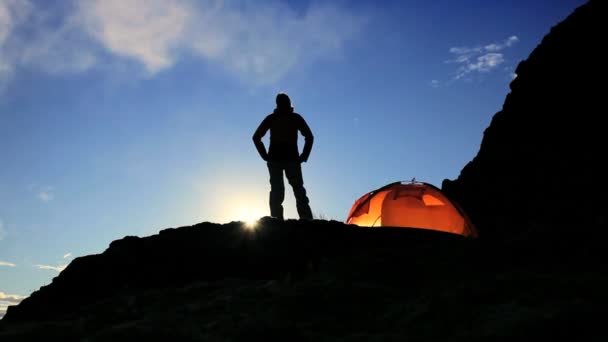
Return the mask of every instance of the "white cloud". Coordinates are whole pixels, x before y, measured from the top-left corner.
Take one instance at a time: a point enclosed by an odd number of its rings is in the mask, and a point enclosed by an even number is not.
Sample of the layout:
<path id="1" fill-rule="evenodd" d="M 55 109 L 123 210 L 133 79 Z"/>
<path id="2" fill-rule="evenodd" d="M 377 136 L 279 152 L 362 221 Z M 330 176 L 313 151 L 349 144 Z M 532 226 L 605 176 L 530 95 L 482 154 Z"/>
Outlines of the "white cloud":
<path id="1" fill-rule="evenodd" d="M 519 42 L 519 38 L 516 36 L 512 36 L 508 38 L 505 43 L 506 46 L 509 47 L 518 42 Z"/>
<path id="2" fill-rule="evenodd" d="M 42 191 L 37 194 L 37 197 L 44 202 L 48 202 L 54 199 L 54 194 L 50 191 Z"/>
<path id="3" fill-rule="evenodd" d="M 429 85 L 434 88 L 438 88 L 440 86 L 440 82 L 437 80 L 434 79 L 429 82 Z"/>
<path id="4" fill-rule="evenodd" d="M 472 71 L 487 72 L 495 68 L 504 62 L 503 54 L 497 53 L 488 53 L 477 58 L 476 62 L 468 64 L 468 69 Z"/>
<path id="5" fill-rule="evenodd" d="M 218 56 L 213 60 L 222 63 L 230 72 L 264 83 L 277 81 L 297 65 L 325 57 L 338 56 L 344 44 L 358 32 L 363 24 L 361 18 L 344 9 L 327 6 L 310 7 L 301 17 L 287 7 L 272 7 L 263 5 L 244 13 L 225 9 L 218 12 L 217 21 L 222 22 L 235 22 L 229 26 L 225 24 L 216 27 L 223 27 L 225 41 L 209 45 L 224 47 L 213 52 Z M 198 50 L 203 52 L 203 56 L 210 56 L 206 49 Z M 207 47 L 204 41 L 200 41 L 197 46 Z"/>
<path id="6" fill-rule="evenodd" d="M 72 254 L 71 252 L 64 254 L 63 257 L 64 259 L 71 258 Z"/>
<path id="7" fill-rule="evenodd" d="M 50 73 L 81 72 L 93 66 L 96 58 L 90 44 L 85 39 L 89 39 L 85 34 L 73 15 L 65 15 L 52 6 L 58 4 L 50 2 L 39 3 L 35 6 L 30 0 L 0 0 L 0 86 L 7 83 L 13 75 L 17 67 L 35 68 Z M 41 3 L 47 7 L 42 8 Z"/>
<path id="8" fill-rule="evenodd" d="M 55 266 L 50 265 L 36 264 L 34 267 L 45 270 L 53 270 L 59 272 L 63 271 L 67 266 L 67 264 L 63 265 Z"/>
<path id="9" fill-rule="evenodd" d="M 35 33 L 31 39 L 27 42 L 21 42 L 20 49 L 20 53 L 18 63 L 24 66 L 37 68 L 51 74 L 70 73 L 76 73 L 85 71 L 91 68 L 96 64 L 98 51 L 94 47 L 88 40 L 89 39 L 83 31 L 76 17 L 70 16 L 64 18 L 58 27 L 49 28 L 47 22 L 49 17 L 42 15 L 37 17 L 33 17 L 32 21 L 36 23 Z"/>
<path id="10" fill-rule="evenodd" d="M 17 266 L 16 265 L 16 264 L 9 262 L 4 261 L 0 261 L 0 266 L 13 267 Z"/>
<path id="11" fill-rule="evenodd" d="M 474 72 L 485 73 L 495 70 L 497 67 L 505 62 L 504 54 L 498 52 L 510 47 L 519 41 L 518 36 L 511 36 L 501 43 L 493 43 L 482 46 L 472 47 L 453 47 L 448 50 L 453 56 L 453 58 L 445 62 L 457 64 L 459 65 L 452 80 L 458 80 Z"/>
<path id="12" fill-rule="evenodd" d="M 15 305 L 19 304 L 22 300 L 26 298 L 27 297 L 19 295 L 11 294 L 7 294 L 3 292 L 0 291 L 0 320 L 5 314 L 8 306 Z"/>
<path id="13" fill-rule="evenodd" d="M 31 3 L 27 0 L 2 0 L 0 3 L 0 43 L 4 43 L 10 35 L 11 32 L 15 25 L 20 23 L 27 16 L 31 10 Z"/>
<path id="14" fill-rule="evenodd" d="M 507 39 L 501 44 L 494 43 L 484 46 L 483 50 L 487 51 L 488 52 L 494 52 L 502 50 L 508 47 L 510 47 L 519 41 L 519 38 L 516 36 L 512 36 Z"/>
<path id="15" fill-rule="evenodd" d="M 48 202 L 54 199 L 55 197 L 54 190 L 52 186 L 44 186 L 30 185 L 32 186 L 28 186 L 28 191 L 35 193 L 35 197 L 44 202 Z"/>
<path id="16" fill-rule="evenodd" d="M 299 14 L 280 2 L 257 2 L 253 4 L 246 2 L 234 2 L 227 4 L 222 1 L 152 0 L 97 0 L 82 3 L 79 14 L 88 32 L 114 54 L 131 58 L 143 64 L 148 72 L 152 74 L 172 66 L 185 50 L 205 60 L 222 66 L 231 72 L 259 83 L 271 82 L 279 79 L 298 63 L 313 60 L 321 56 L 332 55 L 341 49 L 343 44 L 357 32 L 363 21 L 345 8 L 313 5 L 303 14 Z"/>
<path id="17" fill-rule="evenodd" d="M 10 47 L 12 34 L 16 26 L 22 23 L 23 20 L 29 12 L 31 6 L 27 0 L 1 0 L 0 3 L 0 91 L 11 78 L 14 72 L 14 64 L 13 62 L 14 54 Z"/>
<path id="18" fill-rule="evenodd" d="M 3 240 L 6 235 L 6 231 L 4 227 L 4 224 L 1 218 L 0 221 L 0 241 Z"/>
<path id="19" fill-rule="evenodd" d="M 468 61 L 458 68 L 456 75 L 454 78 L 454 81 L 460 79 L 468 74 L 472 72 L 481 72 L 483 73 L 491 71 L 504 62 L 504 58 L 503 54 L 499 53 L 489 53 L 479 56 L 473 61 Z"/>
<path id="20" fill-rule="evenodd" d="M 26 297 L 24 296 L 12 294 L 7 294 L 1 291 L 0 292 L 0 301 L 2 301 L 10 303 L 14 303 L 14 304 L 18 303 Z"/>
<path id="21" fill-rule="evenodd" d="M 169 69 L 185 57 L 193 57 L 221 68 L 245 80 L 258 84 L 269 83 L 279 80 L 295 67 L 320 59 L 340 56 L 344 45 L 358 33 L 364 24 L 363 18 L 347 7 L 315 1 L 303 11 L 296 11 L 281 1 L 263 2 L 207 0 L 107 0 L 73 1 L 67 6 L 59 6 L 52 2 L 30 2 L 26 0 L 0 0 L 0 80 L 6 83 L 19 67 L 34 68 L 50 73 L 82 72 L 95 67 L 114 65 L 113 60 L 131 61 L 143 68 L 150 77 L 161 71 Z M 132 69 L 118 68 L 123 71 Z"/>
<path id="22" fill-rule="evenodd" d="M 174 0 L 98 0 L 80 2 L 78 15 L 84 27 L 94 38 L 98 40 L 111 52 L 121 56 L 132 58 L 141 62 L 150 73 L 154 73 L 171 66 L 175 60 L 175 48 L 179 47 L 186 35 L 187 28 L 194 17 L 194 11 L 186 1 Z"/>

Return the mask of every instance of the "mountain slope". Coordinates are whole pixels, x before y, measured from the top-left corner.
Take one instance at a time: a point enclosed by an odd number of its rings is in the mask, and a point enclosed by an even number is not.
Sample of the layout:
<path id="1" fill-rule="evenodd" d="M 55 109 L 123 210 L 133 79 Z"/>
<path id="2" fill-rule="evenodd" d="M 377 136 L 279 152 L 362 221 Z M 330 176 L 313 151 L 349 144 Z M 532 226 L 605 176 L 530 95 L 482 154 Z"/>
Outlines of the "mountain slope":
<path id="1" fill-rule="evenodd" d="M 157 235 L 141 238 L 129 237 L 114 242 L 104 253 L 75 259 L 50 285 L 42 288 L 16 307 L 11 307 L 0 325 L 0 341 L 35 341 L 41 339 L 104 341 L 194 341 L 289 340 L 312 341 L 427 340 L 472 341 L 538 337 L 549 338 L 566 337 L 579 338 L 606 337 L 600 326 L 593 323 L 595 315 L 606 303 L 604 290 L 608 283 L 608 276 L 599 270 L 606 255 L 600 240 L 587 235 L 572 238 L 560 235 L 490 242 L 435 231 L 397 228 L 365 228 L 324 221 L 300 222 L 263 219 L 255 232 L 240 223 L 221 225 L 207 223 L 163 231 Z"/>
<path id="2" fill-rule="evenodd" d="M 593 0 L 580 7 L 564 21 L 553 27 L 527 59 L 519 64 L 516 70 L 517 77 L 510 83 L 511 92 L 507 96 L 501 111 L 495 114 L 490 125 L 486 130 L 477 156 L 465 166 L 456 181 L 444 180 L 442 189 L 465 207 L 472 220 L 485 229 L 485 236 L 510 232 L 506 228 L 515 222 L 522 228 L 549 222 L 559 225 L 608 225 L 608 216 L 605 209 L 608 204 L 605 194 L 608 186 L 604 179 L 608 171 L 604 158 L 606 151 L 605 136 L 607 129 L 603 116 L 606 106 L 604 86 L 607 74 L 603 49 L 603 29 L 608 18 L 606 1 Z"/>
<path id="3" fill-rule="evenodd" d="M 607 2 L 592 0 L 552 29 L 526 61 L 521 63 L 503 107 L 486 130 L 479 153 L 454 181 L 444 180 L 443 189 L 463 206 L 480 230 L 480 240 L 435 231 L 397 228 L 365 228 L 328 221 L 278 221 L 263 218 L 254 231 L 238 222 L 223 225 L 208 223 L 166 230 L 149 237 L 129 237 L 113 242 L 104 253 L 77 258 L 49 284 L 9 310 L 0 324 L 0 341 L 72 340 L 77 341 L 224 341 L 279 340 L 314 341 L 487 341 L 543 339 L 606 340 L 608 335 L 597 319 L 608 303 L 608 274 L 605 270 L 607 226 L 603 157 L 605 153 L 602 90 L 595 81 L 606 77 L 601 44 Z"/>

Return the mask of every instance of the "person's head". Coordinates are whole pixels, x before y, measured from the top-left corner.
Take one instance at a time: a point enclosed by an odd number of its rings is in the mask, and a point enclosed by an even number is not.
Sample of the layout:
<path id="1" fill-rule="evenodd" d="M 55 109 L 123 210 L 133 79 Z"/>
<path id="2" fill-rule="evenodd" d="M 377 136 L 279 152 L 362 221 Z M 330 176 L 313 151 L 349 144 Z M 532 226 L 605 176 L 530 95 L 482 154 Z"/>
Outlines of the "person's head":
<path id="1" fill-rule="evenodd" d="M 293 110 L 289 96 L 285 93 L 282 92 L 276 95 L 276 106 L 278 110 Z"/>

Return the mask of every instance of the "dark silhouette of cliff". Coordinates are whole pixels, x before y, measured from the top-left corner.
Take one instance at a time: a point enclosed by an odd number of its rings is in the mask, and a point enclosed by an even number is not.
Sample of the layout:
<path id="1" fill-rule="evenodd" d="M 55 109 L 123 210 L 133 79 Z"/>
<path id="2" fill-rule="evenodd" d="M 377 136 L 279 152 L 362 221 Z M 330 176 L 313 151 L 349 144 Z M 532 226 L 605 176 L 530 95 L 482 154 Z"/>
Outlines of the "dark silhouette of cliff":
<path id="1" fill-rule="evenodd" d="M 76 258 L 63 272 L 18 305 L 10 308 L 0 324 L 0 341 L 281 341 L 470 341 L 569 340 L 605 341 L 608 334 L 598 318 L 608 305 L 606 261 L 606 225 L 603 138 L 601 82 L 604 76 L 601 29 L 606 13 L 605 2 L 592 0 L 552 29 L 526 61 L 521 62 L 504 105 L 485 132 L 480 151 L 455 181 L 444 180 L 443 189 L 463 206 L 480 230 L 479 240 L 436 231 L 395 228 L 363 228 L 332 221 L 280 221 L 264 218 L 254 231 L 239 222 L 221 225 L 210 223 L 167 229 L 148 237 L 128 237 L 112 242 L 104 253 Z"/>
<path id="2" fill-rule="evenodd" d="M 476 157 L 465 166 L 456 181 L 444 180 L 442 189 L 462 204 L 479 228 L 482 236 L 490 237 L 495 235 L 512 234 L 514 229 L 526 230 L 536 226 L 552 226 L 551 230 L 564 229 L 584 229 L 608 224 L 606 191 L 608 186 L 604 180 L 608 172 L 605 161 L 607 128 L 603 117 L 607 106 L 604 82 L 607 76 L 602 32 L 608 18 L 606 1 L 592 0 L 577 9 L 566 19 L 552 28 L 527 59 L 521 62 L 516 69 L 517 76 L 510 84 L 511 91 L 507 96 L 501 111 L 496 113 L 484 134 L 480 149 Z"/>
<path id="3" fill-rule="evenodd" d="M 208 223 L 202 223 L 194 226 L 162 230 L 159 234 L 143 238 L 131 236 L 112 242 L 107 250 L 98 255 L 91 255 L 77 258 L 47 286 L 41 288 L 15 307 L 9 307 L 4 320 L 8 322 L 44 320 L 62 314 L 74 314 L 84 305 L 93 303 L 106 296 L 150 289 L 171 288 L 198 281 L 215 281 L 229 278 L 252 279 L 273 279 L 287 276 L 298 277 L 320 264 L 321 259 L 352 255 L 354 250 L 369 252 L 378 247 L 388 247 L 404 249 L 432 236 L 438 247 L 444 242 L 458 240 L 459 236 L 448 234 L 430 234 L 417 230 L 387 229 L 371 234 L 365 229 L 337 222 L 317 221 L 308 224 L 304 221 L 292 221 L 284 222 L 266 217 L 254 232 L 239 222 L 224 225 Z"/>
<path id="4" fill-rule="evenodd" d="M 80 341 L 337 341 L 397 341 L 460 341 L 545 339 L 568 338 L 587 340 L 608 337 L 602 325 L 595 324 L 597 315 L 608 304 L 605 293 L 608 277 L 601 271 L 606 254 L 602 240 L 550 234 L 543 243 L 508 242 L 494 243 L 437 231 L 396 228 L 364 228 L 336 222 L 262 219 L 254 232 L 239 222 L 222 225 L 209 223 L 166 230 L 149 237 L 127 237 L 113 242 L 104 253 L 77 258 L 48 285 L 41 288 L 15 307 L 10 307 L 0 326 L 0 341 L 37 341 L 41 340 Z"/>

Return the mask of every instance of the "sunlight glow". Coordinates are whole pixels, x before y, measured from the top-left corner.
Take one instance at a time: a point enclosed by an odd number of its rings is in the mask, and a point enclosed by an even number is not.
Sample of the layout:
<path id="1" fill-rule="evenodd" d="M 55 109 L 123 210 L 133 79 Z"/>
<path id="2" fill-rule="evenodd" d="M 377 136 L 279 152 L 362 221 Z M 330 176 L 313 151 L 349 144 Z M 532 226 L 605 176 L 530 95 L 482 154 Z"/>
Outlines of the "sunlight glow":
<path id="1" fill-rule="evenodd" d="M 250 207 L 241 207 L 238 212 L 237 216 L 239 220 L 245 222 L 245 227 L 251 230 L 255 229 L 259 219 L 265 215 L 263 211 L 259 209 Z"/>
<path id="2" fill-rule="evenodd" d="M 258 221 L 257 219 L 252 219 L 254 220 L 247 220 L 243 223 L 245 223 L 245 227 L 250 230 L 254 230 L 256 228 Z"/>

